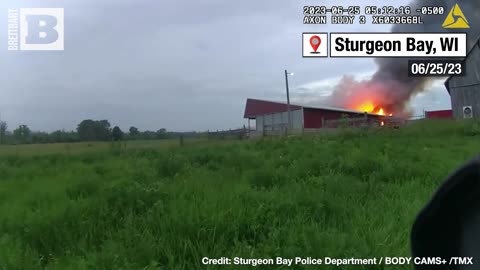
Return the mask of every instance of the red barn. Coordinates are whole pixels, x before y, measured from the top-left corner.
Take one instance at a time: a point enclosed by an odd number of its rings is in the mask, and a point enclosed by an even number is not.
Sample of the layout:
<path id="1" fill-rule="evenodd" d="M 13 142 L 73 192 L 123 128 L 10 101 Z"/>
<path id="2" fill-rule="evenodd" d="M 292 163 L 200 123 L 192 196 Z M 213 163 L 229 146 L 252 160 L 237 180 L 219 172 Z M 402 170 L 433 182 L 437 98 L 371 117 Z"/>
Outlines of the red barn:
<path id="1" fill-rule="evenodd" d="M 425 118 L 430 119 L 453 119 L 453 111 L 451 110 L 439 110 L 437 111 L 425 111 Z"/>
<path id="2" fill-rule="evenodd" d="M 345 117 L 363 120 L 362 119 L 380 124 L 385 116 L 357 111 L 338 108 L 306 106 L 290 104 L 292 127 L 293 131 L 301 131 L 310 129 L 329 128 L 333 128 L 337 127 L 334 120 L 339 120 Z M 256 130 L 262 132 L 267 129 L 270 130 L 283 130 L 288 124 L 288 108 L 286 103 L 253 99 L 247 99 L 244 115 L 244 118 L 249 120 L 256 119 Z"/>

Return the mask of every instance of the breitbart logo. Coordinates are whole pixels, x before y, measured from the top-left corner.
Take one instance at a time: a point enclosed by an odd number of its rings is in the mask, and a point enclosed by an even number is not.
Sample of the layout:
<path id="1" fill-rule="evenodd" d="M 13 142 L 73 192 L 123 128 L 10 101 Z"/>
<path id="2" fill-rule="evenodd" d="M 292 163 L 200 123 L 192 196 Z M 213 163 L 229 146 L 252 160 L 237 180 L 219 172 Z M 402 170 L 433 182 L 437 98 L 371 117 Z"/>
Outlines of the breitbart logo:
<path id="1" fill-rule="evenodd" d="M 8 50 L 64 50 L 64 8 L 22 8 L 20 9 L 8 9 L 8 42 L 7 46 Z"/>

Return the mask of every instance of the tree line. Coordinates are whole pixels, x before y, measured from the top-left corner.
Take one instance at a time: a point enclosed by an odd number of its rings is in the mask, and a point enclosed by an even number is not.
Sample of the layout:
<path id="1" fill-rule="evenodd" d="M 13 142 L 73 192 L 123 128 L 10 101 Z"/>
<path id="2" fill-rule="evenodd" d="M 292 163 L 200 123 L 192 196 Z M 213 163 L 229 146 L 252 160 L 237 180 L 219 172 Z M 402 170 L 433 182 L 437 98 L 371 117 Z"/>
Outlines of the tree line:
<path id="1" fill-rule="evenodd" d="M 188 138 L 200 136 L 203 133 L 191 132 L 171 132 L 162 127 L 156 131 L 140 131 L 137 127 L 131 126 L 128 131 L 123 131 L 117 126 L 112 127 L 108 120 L 94 120 L 88 119 L 80 122 L 75 131 L 69 131 L 59 130 L 51 132 L 32 131 L 27 125 L 20 125 L 11 131 L 8 128 L 6 121 L 0 121 L 0 144 L 18 144 L 41 143 L 64 143 L 88 141 L 108 141 L 131 140 L 148 140 L 169 139 L 183 137 Z"/>

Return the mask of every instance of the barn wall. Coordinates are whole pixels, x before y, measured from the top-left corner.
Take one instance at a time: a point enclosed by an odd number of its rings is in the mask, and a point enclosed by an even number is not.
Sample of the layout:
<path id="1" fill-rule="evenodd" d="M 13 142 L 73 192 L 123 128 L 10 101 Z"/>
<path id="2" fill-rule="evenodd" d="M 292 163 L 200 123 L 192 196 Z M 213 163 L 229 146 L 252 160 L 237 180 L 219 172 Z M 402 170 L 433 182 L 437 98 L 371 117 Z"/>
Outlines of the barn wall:
<path id="1" fill-rule="evenodd" d="M 267 126 L 273 125 L 274 121 L 274 117 L 273 114 L 267 114 L 269 115 L 264 115 L 264 125 Z"/>
<path id="2" fill-rule="evenodd" d="M 425 113 L 425 117 L 428 119 L 450 119 L 453 117 L 453 113 L 452 110 L 440 110 L 438 111 L 426 111 Z"/>
<path id="3" fill-rule="evenodd" d="M 463 88 L 453 89 L 450 90 L 451 94 L 451 99 L 453 114 L 454 118 L 458 119 L 463 118 L 463 106 L 472 106 L 473 116 L 475 118 L 480 118 L 480 84 L 475 86 L 467 87 Z"/>
<path id="4" fill-rule="evenodd" d="M 271 129 L 271 126 L 274 126 L 276 128 L 280 128 L 283 124 L 285 127 L 288 123 L 288 112 L 281 112 L 277 113 L 262 115 L 256 117 L 256 130 L 262 132 L 267 125 L 266 129 Z M 291 110 L 292 124 L 293 129 L 299 130 L 303 128 L 303 119 L 302 110 L 296 110 L 292 111 Z"/>
<path id="5" fill-rule="evenodd" d="M 466 69 L 466 76 L 462 77 L 453 77 L 449 79 L 448 84 L 450 91 L 453 114 L 454 118 L 463 118 L 463 106 L 472 106 L 473 113 L 473 117 L 480 118 L 480 47 L 480 43 L 478 43 L 469 53 L 465 61 Z"/>
<path id="6" fill-rule="evenodd" d="M 304 122 L 305 128 L 321 128 L 322 126 L 322 118 L 326 119 L 324 120 L 331 119 L 338 119 L 341 117 L 341 113 L 337 112 L 332 112 L 315 109 L 305 108 L 304 111 Z"/>
<path id="7" fill-rule="evenodd" d="M 302 110 L 296 110 L 292 112 L 292 115 L 293 129 L 298 130 L 303 129 L 303 115 Z"/>
<path id="8" fill-rule="evenodd" d="M 264 116 L 257 116 L 256 121 L 256 131 L 262 132 L 263 131 L 264 121 Z"/>
<path id="9" fill-rule="evenodd" d="M 322 128 L 322 118 L 325 120 L 334 120 L 341 119 L 343 115 L 348 115 L 346 116 L 350 118 L 356 118 L 365 116 L 363 113 L 355 113 L 336 111 L 324 110 L 320 109 L 304 108 L 304 126 L 307 130 L 307 128 Z M 371 115 L 368 117 L 372 117 Z"/>

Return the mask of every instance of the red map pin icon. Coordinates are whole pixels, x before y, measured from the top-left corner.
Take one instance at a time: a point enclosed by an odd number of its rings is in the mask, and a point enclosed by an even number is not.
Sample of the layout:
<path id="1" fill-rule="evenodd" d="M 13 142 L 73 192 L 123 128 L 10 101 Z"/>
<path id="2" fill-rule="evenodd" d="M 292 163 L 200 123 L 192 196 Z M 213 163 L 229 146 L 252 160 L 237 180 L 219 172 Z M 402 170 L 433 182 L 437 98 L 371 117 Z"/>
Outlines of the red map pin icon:
<path id="1" fill-rule="evenodd" d="M 314 50 L 314 52 L 317 52 L 317 50 L 321 43 L 321 41 L 320 37 L 319 37 L 315 35 L 310 38 L 310 43 L 312 47 Z"/>

